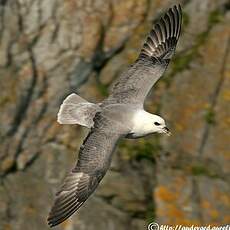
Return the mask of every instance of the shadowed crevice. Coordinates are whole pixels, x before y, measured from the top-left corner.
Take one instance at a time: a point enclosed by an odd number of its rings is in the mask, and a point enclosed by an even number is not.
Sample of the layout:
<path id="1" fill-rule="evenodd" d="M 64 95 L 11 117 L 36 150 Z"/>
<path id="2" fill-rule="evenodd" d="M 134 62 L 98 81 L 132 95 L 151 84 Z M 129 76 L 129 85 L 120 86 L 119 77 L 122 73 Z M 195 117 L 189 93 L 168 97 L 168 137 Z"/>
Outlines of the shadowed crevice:
<path id="1" fill-rule="evenodd" d="M 37 70 L 35 57 L 33 53 L 31 48 L 29 46 L 28 51 L 29 55 L 31 64 L 32 75 L 31 80 L 29 86 L 25 91 L 26 91 L 25 95 L 24 92 L 23 92 L 18 105 L 17 108 L 11 127 L 12 128 L 8 131 L 7 136 L 11 136 L 14 135 L 15 132 L 17 132 L 18 128 L 20 125 L 22 121 L 25 116 L 31 102 L 33 93 L 36 85 L 38 75 Z"/>

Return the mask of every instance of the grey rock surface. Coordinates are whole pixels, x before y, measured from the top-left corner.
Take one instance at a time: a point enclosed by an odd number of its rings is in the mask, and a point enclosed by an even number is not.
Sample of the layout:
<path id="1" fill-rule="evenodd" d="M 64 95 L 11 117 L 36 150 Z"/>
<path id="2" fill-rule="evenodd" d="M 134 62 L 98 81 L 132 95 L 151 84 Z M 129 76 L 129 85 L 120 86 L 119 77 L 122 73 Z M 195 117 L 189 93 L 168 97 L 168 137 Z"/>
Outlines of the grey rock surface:
<path id="1" fill-rule="evenodd" d="M 138 140 L 126 140 L 121 143 L 114 157 L 111 168 L 96 192 L 76 214 L 56 229 L 77 230 L 95 229 L 108 230 L 146 229 L 148 223 L 154 220 L 162 224 L 171 224 L 223 225 L 230 222 L 229 172 L 230 100 L 230 7 L 227 0 L 214 1 L 208 0 L 169 1 L 147 0 L 97 0 L 93 1 L 77 0 L 6 0 L 0 2 L 0 229 L 7 230 L 48 229 L 46 219 L 56 191 L 67 172 L 75 163 L 78 150 L 87 131 L 79 127 L 56 124 L 56 115 L 60 104 L 65 96 L 72 92 L 78 93 L 83 97 L 93 102 L 98 102 L 108 95 L 108 91 L 112 83 L 126 67 L 134 61 L 153 22 L 163 11 L 177 2 L 181 2 L 184 13 L 183 31 L 178 45 L 177 52 L 164 77 L 159 81 L 146 102 L 146 108 L 151 112 L 161 114 L 167 122 L 173 133 L 172 137 L 153 136 Z"/>

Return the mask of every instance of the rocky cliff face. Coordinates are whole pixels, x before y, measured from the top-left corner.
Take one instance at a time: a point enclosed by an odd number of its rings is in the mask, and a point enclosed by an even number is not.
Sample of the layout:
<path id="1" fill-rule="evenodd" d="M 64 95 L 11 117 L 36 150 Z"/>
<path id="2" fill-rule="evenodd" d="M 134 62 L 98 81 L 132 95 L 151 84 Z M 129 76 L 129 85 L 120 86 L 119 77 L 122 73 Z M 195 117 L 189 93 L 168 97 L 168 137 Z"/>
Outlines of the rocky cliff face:
<path id="1" fill-rule="evenodd" d="M 107 94 L 111 82 L 118 77 L 122 70 L 136 59 L 142 43 L 154 20 L 165 10 L 177 1 L 139 0 L 85 0 L 26 0 L 0 0 L 0 141 L 0 229 L 8 230 L 47 229 L 46 219 L 55 192 L 66 173 L 74 164 L 78 149 L 86 132 L 83 128 L 72 126 L 61 126 L 56 123 L 56 116 L 60 103 L 67 94 L 75 92 L 93 102 L 103 99 Z M 146 102 L 146 106 L 149 111 L 161 114 L 169 124 L 173 133 L 172 137 L 153 136 L 135 141 L 123 140 L 114 157 L 111 169 L 106 176 L 95 194 L 76 215 L 57 228 L 69 230 L 100 229 L 130 229 L 143 230 L 152 219 L 161 224 L 203 224 L 222 225 L 230 222 L 229 172 L 230 100 L 230 23 L 229 4 L 227 0 L 214 1 L 208 0 L 188 0 L 181 1 L 184 13 L 183 31 L 178 46 L 176 55 L 164 77 L 159 81 Z"/>

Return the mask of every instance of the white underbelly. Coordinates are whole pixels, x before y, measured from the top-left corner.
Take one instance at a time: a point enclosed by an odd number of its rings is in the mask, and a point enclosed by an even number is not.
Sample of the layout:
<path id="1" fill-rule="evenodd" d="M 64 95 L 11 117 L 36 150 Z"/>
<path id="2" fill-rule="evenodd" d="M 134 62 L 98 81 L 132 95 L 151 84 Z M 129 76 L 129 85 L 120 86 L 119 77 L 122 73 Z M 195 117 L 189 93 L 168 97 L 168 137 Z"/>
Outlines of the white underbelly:
<path id="1" fill-rule="evenodd" d="M 143 137 L 148 135 L 151 133 L 145 133 L 141 132 L 143 133 L 138 133 L 130 132 L 127 136 L 126 134 L 126 138 L 131 139 L 135 139 Z"/>

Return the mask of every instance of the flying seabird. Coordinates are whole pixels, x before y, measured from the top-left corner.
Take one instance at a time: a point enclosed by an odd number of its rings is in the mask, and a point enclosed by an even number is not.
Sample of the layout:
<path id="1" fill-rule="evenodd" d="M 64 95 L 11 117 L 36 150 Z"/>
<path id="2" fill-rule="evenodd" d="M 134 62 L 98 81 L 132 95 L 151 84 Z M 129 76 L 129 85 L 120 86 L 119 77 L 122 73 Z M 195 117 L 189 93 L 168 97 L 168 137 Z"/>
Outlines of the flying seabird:
<path id="1" fill-rule="evenodd" d="M 174 53 L 181 31 L 182 17 L 182 13 L 180 5 L 176 5 L 167 11 L 157 22 L 149 34 L 136 61 L 123 73 L 114 85 L 110 95 L 100 103 L 96 104 L 87 101 L 74 93 L 68 96 L 63 102 L 58 113 L 57 121 L 61 124 L 79 124 L 90 129 L 88 134 L 80 148 L 78 160 L 75 166 L 65 179 L 63 184 L 56 195 L 54 203 L 48 217 L 48 223 L 50 227 L 60 224 L 78 210 L 82 205 L 95 190 L 109 168 L 113 152 L 118 141 L 122 138 L 139 138 L 154 133 L 164 133 L 169 135 L 170 131 L 166 126 L 164 119 L 157 115 L 151 114 L 144 110 L 144 101 L 148 93 L 152 87 L 165 71 Z"/>

